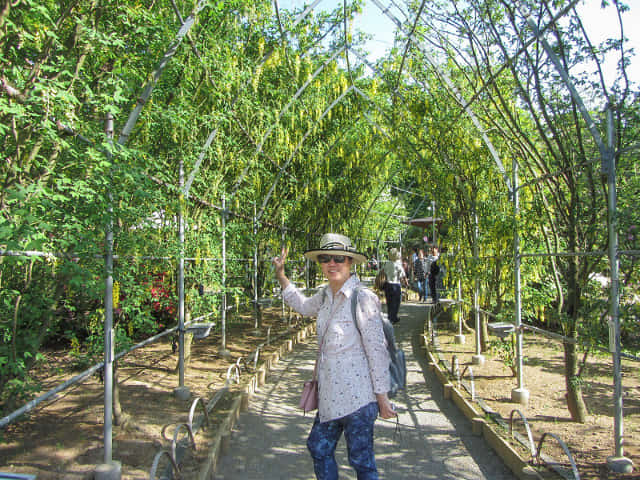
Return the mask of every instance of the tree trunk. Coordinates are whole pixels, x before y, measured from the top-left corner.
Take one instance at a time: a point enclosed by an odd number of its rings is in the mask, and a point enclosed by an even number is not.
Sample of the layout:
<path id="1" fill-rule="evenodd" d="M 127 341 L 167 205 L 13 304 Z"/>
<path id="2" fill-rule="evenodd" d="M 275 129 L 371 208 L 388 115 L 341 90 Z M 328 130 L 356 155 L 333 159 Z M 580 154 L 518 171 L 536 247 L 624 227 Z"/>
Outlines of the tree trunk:
<path id="1" fill-rule="evenodd" d="M 567 392 L 565 396 L 567 404 L 572 420 L 581 423 L 585 423 L 588 412 L 583 399 L 580 378 L 578 375 L 578 361 L 576 349 L 576 345 L 571 343 L 564 343 L 565 371 L 565 375 Z"/>
<path id="2" fill-rule="evenodd" d="M 191 357 L 191 348 L 193 340 L 193 333 L 185 332 L 184 337 L 184 362 L 185 366 L 189 364 Z"/>
<path id="3" fill-rule="evenodd" d="M 488 324 L 487 320 L 486 315 L 480 315 L 481 343 L 481 352 L 487 352 L 489 349 L 489 337 Z"/>
<path id="4" fill-rule="evenodd" d="M 112 408 L 112 412 L 113 424 L 116 426 L 122 426 L 124 427 L 127 423 L 130 417 L 123 411 L 120 400 L 117 363 L 115 361 L 113 364 L 113 389 Z"/>
<path id="5" fill-rule="evenodd" d="M 575 343 L 564 343 L 565 376 L 567 405 L 573 421 L 581 423 L 585 423 L 587 414 L 587 409 L 582 396 L 582 392 L 578 366 L 578 361 Z M 579 258 L 576 256 L 570 258 L 568 262 L 567 281 L 567 302 L 563 320 L 565 325 L 565 334 L 572 339 L 578 339 L 578 326 L 581 319 L 580 314 L 580 309 L 581 291 L 578 279 L 579 263 Z M 574 246 L 570 243 L 570 247 Z"/>

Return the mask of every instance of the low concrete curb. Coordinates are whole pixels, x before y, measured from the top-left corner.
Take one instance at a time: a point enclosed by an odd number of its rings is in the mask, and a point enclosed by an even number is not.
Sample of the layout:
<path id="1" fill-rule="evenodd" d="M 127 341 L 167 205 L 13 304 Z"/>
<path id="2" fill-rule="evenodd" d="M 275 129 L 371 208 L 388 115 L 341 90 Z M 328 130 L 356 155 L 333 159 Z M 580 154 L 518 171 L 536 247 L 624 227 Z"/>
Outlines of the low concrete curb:
<path id="1" fill-rule="evenodd" d="M 471 423 L 473 433 L 478 436 L 483 436 L 485 440 L 515 475 L 522 480 L 542 480 L 542 476 L 514 449 L 508 440 L 501 436 L 499 432 L 483 418 L 476 408 L 450 380 L 448 372 L 441 367 L 439 361 L 429 348 L 426 338 L 422 336 L 422 345 L 425 349 L 428 366 L 442 385 L 444 398 L 451 401 Z"/>
<path id="2" fill-rule="evenodd" d="M 209 449 L 206 460 L 201 465 L 197 478 L 199 480 L 213 480 L 215 476 L 216 465 L 221 454 L 225 452 L 228 445 L 231 432 L 241 412 L 248 409 L 250 398 L 258 387 L 265 383 L 269 372 L 278 361 L 293 349 L 295 345 L 314 333 L 316 324 L 309 324 L 297 330 L 292 331 L 290 337 L 282 341 L 278 349 L 265 358 L 264 362 L 248 380 L 243 390 L 233 394 L 232 406 L 227 416 L 218 429 L 208 447 Z"/>

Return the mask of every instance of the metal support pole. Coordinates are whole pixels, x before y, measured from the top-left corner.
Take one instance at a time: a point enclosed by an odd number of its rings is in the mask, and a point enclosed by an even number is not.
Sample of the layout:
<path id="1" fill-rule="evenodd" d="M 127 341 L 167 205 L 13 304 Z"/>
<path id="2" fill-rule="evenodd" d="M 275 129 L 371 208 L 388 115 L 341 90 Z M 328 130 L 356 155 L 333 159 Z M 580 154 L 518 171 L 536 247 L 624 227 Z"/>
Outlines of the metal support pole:
<path id="1" fill-rule="evenodd" d="M 519 240 L 519 214 L 518 165 L 515 159 L 513 161 L 513 193 L 514 215 L 514 284 L 515 306 L 515 324 L 516 346 L 517 388 L 512 390 L 511 395 L 512 401 L 521 404 L 526 405 L 529 398 L 529 392 L 524 388 L 523 371 L 522 348 L 522 341 L 523 333 L 521 327 L 521 264 Z"/>
<path id="2" fill-rule="evenodd" d="M 284 216 L 282 219 L 281 240 L 281 248 L 284 248 L 286 240 L 285 235 Z M 285 306 L 284 297 L 282 294 L 281 303 L 281 320 L 284 320 L 286 315 L 285 314 Z"/>
<path id="3" fill-rule="evenodd" d="M 230 352 L 226 348 L 226 321 L 227 303 L 226 280 L 226 220 L 227 216 L 226 201 L 226 194 L 223 194 L 222 199 L 221 236 L 222 258 L 222 288 L 221 311 L 221 347 L 218 353 L 225 358 L 230 356 Z"/>
<path id="4" fill-rule="evenodd" d="M 253 236 L 254 240 L 253 259 L 253 272 L 254 294 L 254 314 L 255 320 L 254 327 L 257 332 L 261 327 L 260 314 L 258 301 L 259 297 L 258 292 L 258 240 L 257 236 L 258 232 L 257 209 L 256 205 L 254 202 L 253 211 Z"/>
<path id="5" fill-rule="evenodd" d="M 603 166 L 607 175 L 608 199 L 608 221 L 609 257 L 611 273 L 610 292 L 610 337 L 610 344 L 612 349 L 614 392 L 613 398 L 614 402 L 614 428 L 615 456 L 607 458 L 607 464 L 611 470 L 622 473 L 630 473 L 633 469 L 633 464 L 631 460 L 624 457 L 623 442 L 624 429 L 623 424 L 623 401 L 621 363 L 620 315 L 619 304 L 620 299 L 619 284 L 619 244 L 617 228 L 617 199 L 614 145 L 613 116 L 610 106 L 607 107 L 607 124 L 608 130 L 607 147 L 602 156 Z"/>
<path id="6" fill-rule="evenodd" d="M 112 421 L 113 399 L 113 366 L 114 350 L 113 311 L 113 245 L 114 241 L 113 232 L 113 198 L 110 190 L 107 194 L 108 198 L 108 213 L 105 244 L 106 248 L 105 263 L 106 272 L 105 285 L 105 313 L 104 336 L 104 457 L 104 464 L 112 463 Z M 113 157 L 111 150 L 113 146 L 114 120 L 111 113 L 107 113 L 105 129 L 110 148 L 107 159 L 112 163 Z"/>
<path id="7" fill-rule="evenodd" d="M 457 297 L 458 305 L 456 306 L 458 313 L 458 334 L 454 336 L 455 343 L 460 344 L 465 344 L 465 336 L 462 332 L 462 319 L 463 315 L 462 304 L 462 294 L 461 279 L 462 278 L 458 277 L 457 284 Z"/>
<path id="8" fill-rule="evenodd" d="M 310 289 L 310 261 L 305 256 L 305 285 L 306 289 Z M 307 235 L 306 239 L 307 247 L 306 249 L 309 250 L 309 235 Z"/>
<path id="9" fill-rule="evenodd" d="M 436 246 L 435 228 L 436 222 L 436 204 L 435 200 L 431 200 L 432 214 L 432 242 L 433 246 Z"/>
<path id="10" fill-rule="evenodd" d="M 475 355 L 472 356 L 472 363 L 475 365 L 484 365 L 485 361 L 485 358 L 481 350 L 481 328 L 480 319 L 479 296 L 480 282 L 478 274 L 479 250 L 479 224 L 477 212 L 474 205 L 474 210 L 473 214 L 474 220 L 473 241 L 474 269 L 474 281 L 473 304 L 475 323 Z"/>
<path id="11" fill-rule="evenodd" d="M 190 396 L 189 390 L 185 385 L 185 328 L 184 324 L 185 316 L 184 293 L 184 244 L 185 240 L 184 235 L 185 196 L 184 189 L 184 169 L 183 160 L 180 158 L 179 167 L 179 189 L 180 193 L 179 200 L 178 230 L 179 250 L 178 275 L 177 281 L 178 291 L 178 351 L 179 355 L 178 362 L 179 384 L 174 390 L 175 395 L 182 400 L 187 400 Z"/>

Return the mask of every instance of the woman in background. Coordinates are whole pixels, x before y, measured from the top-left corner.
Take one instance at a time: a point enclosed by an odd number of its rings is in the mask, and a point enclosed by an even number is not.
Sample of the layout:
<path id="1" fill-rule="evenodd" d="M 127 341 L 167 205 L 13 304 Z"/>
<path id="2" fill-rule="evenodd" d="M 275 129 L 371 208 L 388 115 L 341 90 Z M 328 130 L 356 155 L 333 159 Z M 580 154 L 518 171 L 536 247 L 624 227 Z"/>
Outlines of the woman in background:
<path id="1" fill-rule="evenodd" d="M 389 249 L 389 259 L 384 265 L 384 270 L 386 274 L 387 280 L 384 286 L 384 290 L 386 299 L 388 317 L 390 322 L 394 324 L 398 323 L 398 313 L 402 297 L 402 285 L 407 286 L 408 284 L 406 273 L 402 265 L 399 251 L 395 248 Z"/>

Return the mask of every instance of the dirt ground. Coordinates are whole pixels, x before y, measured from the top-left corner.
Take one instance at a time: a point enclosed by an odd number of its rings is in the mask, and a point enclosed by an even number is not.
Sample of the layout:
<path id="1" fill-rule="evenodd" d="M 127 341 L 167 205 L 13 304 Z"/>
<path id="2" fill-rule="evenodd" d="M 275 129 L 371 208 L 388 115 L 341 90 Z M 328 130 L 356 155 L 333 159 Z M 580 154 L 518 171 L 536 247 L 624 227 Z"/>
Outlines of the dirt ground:
<path id="1" fill-rule="evenodd" d="M 565 399 L 564 363 L 562 346 L 559 342 L 537 334 L 527 333 L 524 338 L 524 353 L 523 382 L 530 395 L 529 403 L 525 407 L 511 402 L 511 391 L 517 387 L 517 381 L 510 369 L 497 354 L 497 349 L 485 356 L 486 362 L 484 366 L 472 366 L 476 395 L 508 421 L 513 410 L 517 408 L 525 415 L 532 431 L 536 448 L 542 434 L 547 431 L 558 435 L 568 446 L 576 462 L 581 479 L 640 479 L 640 373 L 637 362 L 623 361 L 624 456 L 633 460 L 634 473 L 625 475 L 611 473 L 606 466 L 606 458 L 615 454 L 614 420 L 613 413 L 613 370 L 611 356 L 606 354 L 589 355 L 585 369 L 583 389 L 585 402 L 589 411 L 587 422 L 583 424 L 572 422 Z M 455 343 L 455 331 L 445 331 L 439 328 L 438 335 L 442 357 L 451 363 L 453 356 L 457 356 L 461 372 L 468 365 L 472 364 L 471 358 L 475 351 L 474 336 L 467 334 L 463 345 Z M 562 463 L 568 458 L 549 435 L 545 440 L 542 451 Z M 525 431 L 521 422 L 515 422 L 514 428 L 525 436 Z M 466 373 L 464 381 L 469 383 L 469 377 Z"/>
<path id="2" fill-rule="evenodd" d="M 274 350 L 282 343 L 276 339 L 287 331 L 287 322 L 280 320 L 281 312 L 280 308 L 267 308 L 264 312 L 261 332 L 256 332 L 251 315 L 229 320 L 226 331 L 226 348 L 232 355 L 227 359 L 220 355 L 221 337 L 213 334 L 204 339 L 193 341 L 190 361 L 185 370 L 185 385 L 189 387 L 193 398 L 186 401 L 179 400 L 172 392 L 178 386 L 177 353 L 172 352 L 171 338 L 165 336 L 158 342 L 136 350 L 119 361 L 118 371 L 122 409 L 129 418 L 123 426 L 113 426 L 113 459 L 122 462 L 122 479 L 148 478 L 154 457 L 160 450 L 169 448 L 176 425 L 186 421 L 192 401 L 197 395 L 208 402 L 224 385 L 229 367 L 240 358 L 246 360 L 252 370 L 256 347 L 265 342 L 268 332 L 273 343 L 261 349 L 262 355 Z M 38 480 L 69 479 L 92 479 L 94 468 L 104 462 L 103 435 L 104 400 L 102 383 L 96 374 L 81 383 L 60 393 L 56 401 L 38 407 L 20 421 L 10 426 L 1 434 L 0 449 L 0 472 L 36 474 Z M 71 368 L 72 360 L 68 355 L 58 352 L 46 352 L 46 361 L 39 366 L 37 373 L 41 381 L 43 393 L 79 373 Z M 228 402 L 223 399 L 215 409 L 221 419 Z M 196 442 L 205 445 L 205 431 L 196 435 Z M 206 449 L 200 447 L 198 451 L 201 456 Z"/>
<path id="3" fill-rule="evenodd" d="M 524 369 L 525 387 L 530 393 L 530 401 L 525 408 L 510 402 L 510 391 L 518 385 L 509 368 L 496 356 L 487 353 L 484 367 L 473 367 L 477 395 L 506 420 L 516 406 L 526 415 L 537 442 L 543 432 L 556 433 L 567 443 L 577 463 L 581 479 L 640 479 L 640 377 L 638 364 L 623 361 L 625 455 L 634 462 L 635 473 L 627 475 L 613 474 L 606 468 L 606 457 L 614 454 L 611 360 L 609 355 L 590 356 L 585 371 L 584 395 L 590 414 L 586 424 L 571 423 L 564 396 L 563 357 L 561 346 L 555 341 L 529 334 L 525 338 L 526 360 Z M 103 387 L 99 378 L 95 376 L 59 394 L 57 401 L 38 407 L 22 420 L 0 433 L 0 471 L 36 474 L 39 480 L 62 479 L 90 479 L 95 466 L 103 462 Z M 113 457 L 122 463 L 123 479 L 148 478 L 154 456 L 162 449 L 168 448 L 176 425 L 185 421 L 192 400 L 181 401 L 172 393 L 178 383 L 177 354 L 172 352 L 170 339 L 165 337 L 160 342 L 137 350 L 119 361 L 119 375 L 122 407 L 130 419 L 124 426 L 114 426 Z M 227 326 L 226 347 L 231 353 L 230 360 L 220 356 L 221 338 L 217 334 L 193 342 L 191 361 L 186 368 L 185 381 L 193 395 L 209 400 L 223 387 L 228 367 L 241 356 L 252 365 L 256 347 L 265 341 L 268 327 L 272 339 L 286 331 L 287 323 L 280 320 L 281 310 L 276 307 L 265 309 L 262 331 L 255 333 L 251 315 L 231 320 Z M 38 371 L 45 392 L 79 372 L 71 368 L 71 359 L 60 352 L 48 352 Z M 449 361 L 457 354 L 461 370 L 470 363 L 474 348 L 473 336 L 467 335 L 465 345 L 455 344 L 453 333 L 439 329 L 439 337 L 443 357 Z M 553 441 L 545 441 L 544 452 L 560 460 L 562 456 Z M 203 432 L 195 439 L 204 446 L 207 433 Z M 275 341 L 265 352 L 277 348 Z M 517 431 L 524 432 L 520 423 Z"/>

